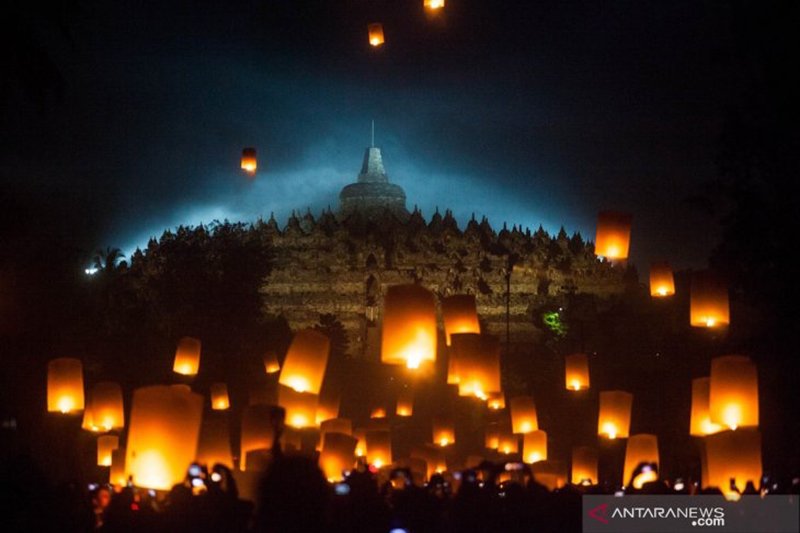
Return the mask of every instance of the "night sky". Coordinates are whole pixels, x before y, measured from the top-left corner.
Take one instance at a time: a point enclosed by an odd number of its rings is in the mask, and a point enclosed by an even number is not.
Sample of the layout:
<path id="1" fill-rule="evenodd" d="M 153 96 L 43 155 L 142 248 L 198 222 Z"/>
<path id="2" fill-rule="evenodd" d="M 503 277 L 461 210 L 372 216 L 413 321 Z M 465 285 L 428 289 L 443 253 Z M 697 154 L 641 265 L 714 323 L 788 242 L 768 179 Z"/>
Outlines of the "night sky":
<path id="1" fill-rule="evenodd" d="M 43 218 L 52 218 L 79 250 L 116 245 L 128 253 L 168 227 L 223 219 L 252 221 L 273 211 L 282 225 L 292 209 L 317 213 L 327 206 L 338 207 L 338 191 L 357 176 L 373 120 L 390 179 L 406 189 L 409 209 L 417 204 L 428 218 L 435 208 L 452 208 L 462 227 L 472 213 L 487 216 L 498 231 L 504 222 L 555 231 L 562 225 L 593 239 L 596 212 L 608 208 L 634 213 L 632 256 L 642 274 L 651 259 L 667 258 L 678 267 L 703 266 L 718 236 L 717 221 L 690 200 L 718 175 L 715 164 L 726 111 L 743 97 L 743 75 L 734 57 L 731 18 L 726 4 L 700 1 L 638 2 L 487 2 L 448 0 L 444 16 L 429 21 L 419 1 L 361 1 L 269 2 L 229 0 L 224 2 L 79 2 L 65 12 L 21 8 L 5 20 L 19 35 L 11 59 L 32 50 L 53 63 L 34 74 L 40 82 L 33 91 L 26 86 L 26 72 L 11 71 L 3 86 L 1 169 L 3 191 Z M 260 171 L 252 183 L 238 169 L 243 146 L 257 147 Z M 382 21 L 388 42 L 379 50 L 367 46 L 366 24 Z"/>

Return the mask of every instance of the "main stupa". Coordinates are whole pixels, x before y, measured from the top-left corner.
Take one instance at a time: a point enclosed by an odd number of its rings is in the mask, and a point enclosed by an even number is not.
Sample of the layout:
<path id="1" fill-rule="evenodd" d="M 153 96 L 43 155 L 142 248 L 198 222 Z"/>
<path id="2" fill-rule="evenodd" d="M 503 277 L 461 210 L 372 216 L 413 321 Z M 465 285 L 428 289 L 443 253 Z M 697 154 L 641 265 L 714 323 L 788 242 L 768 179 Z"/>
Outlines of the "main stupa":
<path id="1" fill-rule="evenodd" d="M 373 146 L 366 149 L 361 170 L 355 183 L 348 184 L 339 192 L 340 203 L 339 216 L 345 219 L 356 212 L 369 218 L 375 218 L 389 211 L 401 220 L 405 220 L 410 216 L 406 206 L 406 196 L 404 190 L 399 185 L 389 182 L 388 176 L 384 168 L 380 148 Z"/>

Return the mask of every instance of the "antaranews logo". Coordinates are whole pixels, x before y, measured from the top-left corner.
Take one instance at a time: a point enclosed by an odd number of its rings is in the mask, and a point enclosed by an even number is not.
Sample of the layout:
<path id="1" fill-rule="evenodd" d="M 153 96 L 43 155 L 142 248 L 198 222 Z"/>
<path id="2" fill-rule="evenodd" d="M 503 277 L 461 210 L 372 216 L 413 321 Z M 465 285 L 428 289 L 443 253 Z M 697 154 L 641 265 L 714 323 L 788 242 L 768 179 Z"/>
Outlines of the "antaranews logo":
<path id="1" fill-rule="evenodd" d="M 604 503 L 588 511 L 588 516 L 601 523 L 605 524 L 609 524 L 608 515 L 608 504 Z"/>

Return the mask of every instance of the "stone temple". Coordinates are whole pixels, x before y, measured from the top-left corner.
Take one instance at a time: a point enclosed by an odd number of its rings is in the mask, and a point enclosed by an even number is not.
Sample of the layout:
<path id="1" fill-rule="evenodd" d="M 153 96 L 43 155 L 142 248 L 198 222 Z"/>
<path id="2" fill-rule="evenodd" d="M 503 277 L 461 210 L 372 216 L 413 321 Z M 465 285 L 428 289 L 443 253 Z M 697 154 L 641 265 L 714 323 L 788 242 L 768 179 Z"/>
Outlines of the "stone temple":
<path id="1" fill-rule="evenodd" d="M 268 222 L 275 254 L 272 271 L 261 290 L 266 316 L 283 316 L 294 330 L 316 325 L 323 314 L 332 314 L 342 323 L 348 337 L 350 357 L 378 360 L 383 293 L 389 285 L 417 282 L 441 296 L 462 293 L 475 294 L 483 328 L 509 342 L 509 349 L 522 348 L 541 334 L 541 318 L 533 310 L 570 292 L 592 293 L 602 296 L 624 291 L 623 272 L 595 259 L 592 243 L 585 243 L 579 235 L 568 236 L 564 230 L 552 238 L 540 227 L 535 233 L 516 226 L 495 231 L 485 217 L 480 222 L 473 217 L 462 230 L 449 210 L 435 212 L 428 221 L 416 207 L 409 213 L 404 190 L 389 180 L 379 147 L 367 147 L 358 180 L 342 188 L 338 211 L 326 210 L 316 219 L 310 211 L 303 215 L 292 213 L 282 230 L 272 216 Z"/>

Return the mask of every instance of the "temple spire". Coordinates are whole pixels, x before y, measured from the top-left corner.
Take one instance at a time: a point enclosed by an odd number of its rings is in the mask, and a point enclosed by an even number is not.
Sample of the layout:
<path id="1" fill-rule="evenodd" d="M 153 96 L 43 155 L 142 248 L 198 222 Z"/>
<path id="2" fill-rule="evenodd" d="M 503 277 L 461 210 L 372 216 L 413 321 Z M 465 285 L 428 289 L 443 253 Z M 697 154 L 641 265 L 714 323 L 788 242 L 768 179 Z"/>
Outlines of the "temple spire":
<path id="1" fill-rule="evenodd" d="M 375 136 L 374 119 L 371 122 L 371 147 L 374 148 L 375 146 L 374 140 Z"/>

